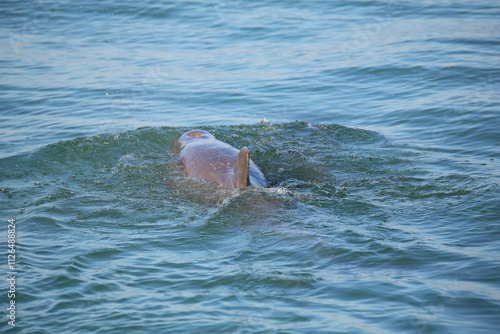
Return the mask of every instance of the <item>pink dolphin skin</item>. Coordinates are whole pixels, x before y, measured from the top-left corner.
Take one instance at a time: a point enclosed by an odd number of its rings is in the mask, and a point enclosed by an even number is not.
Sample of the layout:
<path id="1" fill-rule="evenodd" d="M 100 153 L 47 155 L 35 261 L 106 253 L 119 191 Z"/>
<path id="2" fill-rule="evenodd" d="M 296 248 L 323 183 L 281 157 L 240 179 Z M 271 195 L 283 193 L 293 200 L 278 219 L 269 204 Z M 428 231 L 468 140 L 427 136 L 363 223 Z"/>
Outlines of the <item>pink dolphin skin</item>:
<path id="1" fill-rule="evenodd" d="M 266 187 L 267 183 L 265 177 L 258 167 L 254 164 L 249 155 L 248 149 L 245 147 L 238 151 L 237 149 L 228 144 L 218 140 L 211 134 L 202 130 L 192 130 L 183 134 L 174 144 L 174 153 L 178 155 L 183 160 L 185 167 L 185 172 L 189 177 L 201 179 L 212 182 L 225 189 L 234 190 L 248 186 L 259 186 Z"/>

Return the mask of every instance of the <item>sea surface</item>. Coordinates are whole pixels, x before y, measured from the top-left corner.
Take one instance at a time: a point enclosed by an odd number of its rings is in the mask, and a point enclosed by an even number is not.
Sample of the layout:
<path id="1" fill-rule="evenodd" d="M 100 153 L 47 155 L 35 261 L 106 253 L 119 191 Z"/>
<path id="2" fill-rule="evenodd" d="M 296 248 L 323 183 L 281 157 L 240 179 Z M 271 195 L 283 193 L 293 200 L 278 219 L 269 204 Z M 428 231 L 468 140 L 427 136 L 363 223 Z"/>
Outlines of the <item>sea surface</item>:
<path id="1" fill-rule="evenodd" d="M 498 333 L 500 326 L 500 2 L 491 0 L 349 1 L 128 1 L 0 1 L 0 248 L 0 333 Z M 178 158 L 171 153 L 174 142 L 185 130 L 201 128 L 239 149 L 245 145 L 268 179 L 269 188 L 249 187 L 234 193 L 186 176 Z M 15 238 L 8 239 L 8 219 L 15 219 Z M 15 261 L 8 266 L 8 251 L 15 249 Z M 15 311 L 6 309 L 15 301 Z"/>

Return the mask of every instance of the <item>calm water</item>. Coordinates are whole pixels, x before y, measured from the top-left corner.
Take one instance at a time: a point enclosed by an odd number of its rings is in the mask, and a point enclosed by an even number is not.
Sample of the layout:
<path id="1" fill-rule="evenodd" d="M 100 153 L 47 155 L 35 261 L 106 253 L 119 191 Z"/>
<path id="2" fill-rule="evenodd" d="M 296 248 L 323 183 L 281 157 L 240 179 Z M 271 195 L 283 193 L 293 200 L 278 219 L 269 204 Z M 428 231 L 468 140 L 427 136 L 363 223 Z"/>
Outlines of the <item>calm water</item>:
<path id="1" fill-rule="evenodd" d="M 1 332 L 30 333 L 496 333 L 500 327 L 500 3 L 495 1 L 179 1 L 93 1 L 81 3 L 66 1 L 4 1 L 0 5 L 0 213 L 3 254 L 0 269 Z M 249 188 L 234 194 L 186 177 L 171 150 L 176 137 L 196 126 L 239 148 L 246 145 L 272 185 L 269 189 Z M 8 325 L 7 219 L 16 218 L 16 328 Z"/>

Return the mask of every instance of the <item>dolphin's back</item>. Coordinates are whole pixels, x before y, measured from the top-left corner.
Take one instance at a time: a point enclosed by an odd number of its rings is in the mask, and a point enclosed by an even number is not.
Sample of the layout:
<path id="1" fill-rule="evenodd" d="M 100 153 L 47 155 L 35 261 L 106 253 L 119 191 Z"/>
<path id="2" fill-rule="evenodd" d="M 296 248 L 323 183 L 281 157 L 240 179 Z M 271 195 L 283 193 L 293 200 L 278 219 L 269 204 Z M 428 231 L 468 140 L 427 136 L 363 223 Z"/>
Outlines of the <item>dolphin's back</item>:
<path id="1" fill-rule="evenodd" d="M 207 137 L 195 139 L 202 136 L 199 134 L 206 131 L 194 130 L 187 133 L 182 136 L 175 145 L 174 150 L 179 153 L 179 157 L 184 161 L 185 171 L 189 177 L 203 179 L 207 181 L 216 183 L 223 188 L 230 190 L 235 190 L 249 185 L 266 187 L 267 183 L 263 174 L 251 159 L 247 148 L 245 147 L 239 151 L 230 145 L 219 140 L 207 133 Z M 188 136 L 192 131 L 194 136 Z"/>

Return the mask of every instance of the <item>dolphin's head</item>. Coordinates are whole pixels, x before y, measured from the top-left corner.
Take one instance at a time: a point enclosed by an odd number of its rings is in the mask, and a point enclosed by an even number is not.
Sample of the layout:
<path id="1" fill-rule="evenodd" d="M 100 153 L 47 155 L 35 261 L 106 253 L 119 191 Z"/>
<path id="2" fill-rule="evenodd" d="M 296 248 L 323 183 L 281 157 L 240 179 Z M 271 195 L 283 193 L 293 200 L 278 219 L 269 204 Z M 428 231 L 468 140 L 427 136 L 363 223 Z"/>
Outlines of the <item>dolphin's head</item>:
<path id="1" fill-rule="evenodd" d="M 201 130 L 190 130 L 182 135 L 181 137 L 177 139 L 174 145 L 174 153 L 177 154 L 187 145 L 191 143 L 199 142 L 204 141 L 216 140 L 214 136 L 208 132 Z"/>

